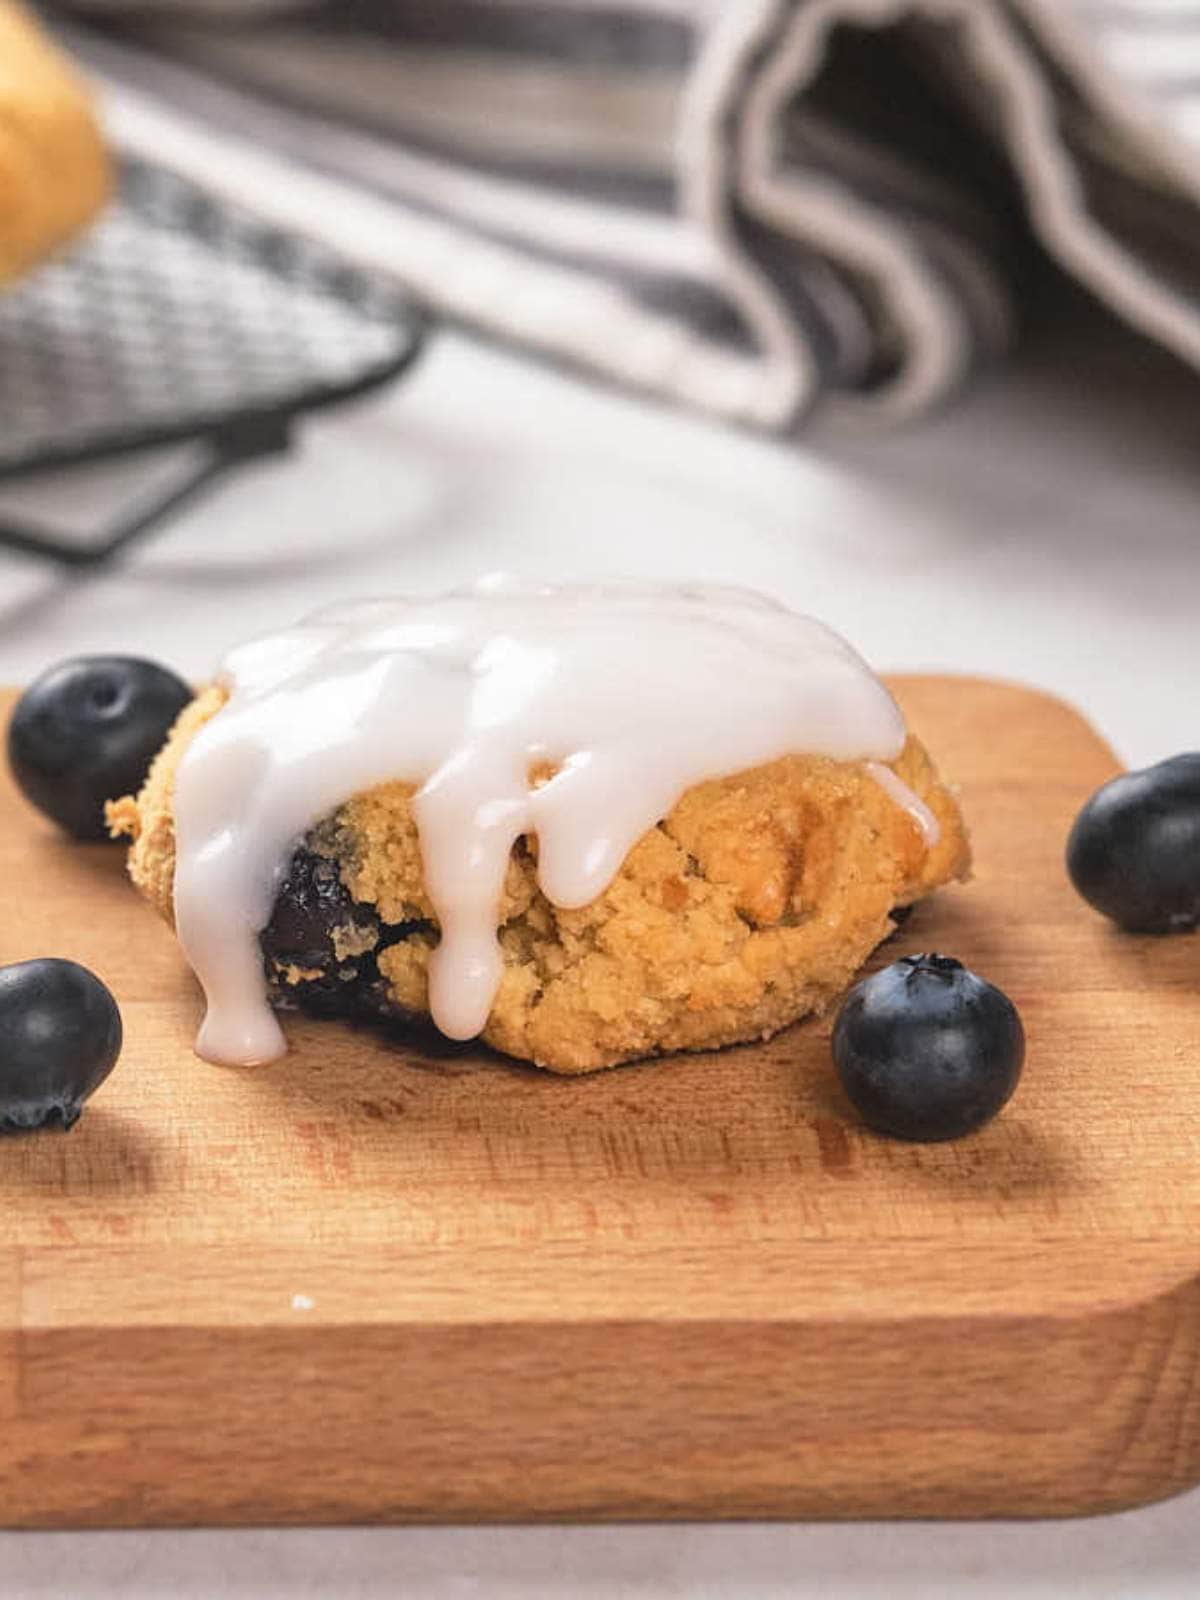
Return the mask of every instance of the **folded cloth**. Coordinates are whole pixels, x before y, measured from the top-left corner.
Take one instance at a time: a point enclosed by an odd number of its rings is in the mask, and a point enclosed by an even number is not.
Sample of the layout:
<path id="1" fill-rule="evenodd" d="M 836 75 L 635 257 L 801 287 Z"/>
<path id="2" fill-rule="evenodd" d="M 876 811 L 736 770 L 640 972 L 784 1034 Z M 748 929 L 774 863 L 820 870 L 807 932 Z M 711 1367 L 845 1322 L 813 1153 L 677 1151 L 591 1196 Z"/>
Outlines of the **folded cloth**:
<path id="1" fill-rule="evenodd" d="M 1011 343 L 1033 262 L 1042 250 L 1134 326 L 1200 366 L 1200 4 L 1193 0 L 76 0 L 70 38 L 105 87 L 108 122 L 116 141 L 395 278 L 447 317 L 625 386 L 765 429 L 788 430 L 819 400 L 845 413 L 899 420 L 940 402 Z"/>

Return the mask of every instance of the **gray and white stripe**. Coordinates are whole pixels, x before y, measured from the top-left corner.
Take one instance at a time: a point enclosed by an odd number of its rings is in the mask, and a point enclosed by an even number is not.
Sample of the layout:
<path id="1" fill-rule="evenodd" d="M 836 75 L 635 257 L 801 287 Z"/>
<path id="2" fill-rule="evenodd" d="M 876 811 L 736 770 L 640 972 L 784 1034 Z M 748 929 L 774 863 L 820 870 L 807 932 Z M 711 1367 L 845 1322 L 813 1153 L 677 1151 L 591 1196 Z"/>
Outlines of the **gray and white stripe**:
<path id="1" fill-rule="evenodd" d="M 935 406 L 1013 341 L 1034 242 L 1131 322 L 1200 367 L 1200 5 L 1190 0 L 75 0 L 69 37 L 100 78 L 117 140 L 398 279 L 447 316 L 614 382 L 761 428 L 788 430 L 819 401 L 846 417 L 901 419 Z"/>

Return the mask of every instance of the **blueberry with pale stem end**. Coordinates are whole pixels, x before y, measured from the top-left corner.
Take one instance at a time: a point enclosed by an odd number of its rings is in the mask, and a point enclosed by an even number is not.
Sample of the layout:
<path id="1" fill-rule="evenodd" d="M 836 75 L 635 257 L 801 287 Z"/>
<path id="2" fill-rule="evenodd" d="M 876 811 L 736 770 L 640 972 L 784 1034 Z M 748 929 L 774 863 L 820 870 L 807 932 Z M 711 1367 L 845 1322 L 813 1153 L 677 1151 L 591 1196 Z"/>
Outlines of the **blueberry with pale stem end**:
<path id="1" fill-rule="evenodd" d="M 850 993 L 837 1016 L 832 1039 L 833 1057 L 846 1093 L 869 1128 L 900 1139 L 927 1142 L 958 1138 L 983 1126 L 1001 1110 L 1016 1088 L 1024 1060 L 1024 1032 L 1018 1013 L 1007 996 L 951 958 L 935 954 L 906 956 L 859 983 Z"/>
<path id="2" fill-rule="evenodd" d="M 95 656 L 70 659 L 46 671 L 26 690 L 16 705 L 8 730 L 8 758 L 16 783 L 30 802 L 72 836 L 82 840 L 106 839 L 104 802 L 138 790 L 177 716 L 193 697 L 189 686 L 166 668 L 136 657 Z"/>

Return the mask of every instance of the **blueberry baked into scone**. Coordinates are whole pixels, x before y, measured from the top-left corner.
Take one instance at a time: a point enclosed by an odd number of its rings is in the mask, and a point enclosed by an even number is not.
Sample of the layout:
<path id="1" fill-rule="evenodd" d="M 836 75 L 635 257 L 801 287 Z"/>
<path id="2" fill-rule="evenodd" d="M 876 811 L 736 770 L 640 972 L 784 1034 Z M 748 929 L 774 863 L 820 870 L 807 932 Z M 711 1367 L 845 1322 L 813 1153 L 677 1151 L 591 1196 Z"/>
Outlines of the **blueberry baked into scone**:
<path id="1" fill-rule="evenodd" d="M 326 1017 L 420 1020 L 560 1073 L 580 1073 L 641 1057 L 763 1038 L 834 1001 L 904 908 L 969 870 L 969 848 L 959 806 L 883 685 L 834 632 L 746 590 L 628 584 L 534 587 L 495 578 L 433 600 L 375 600 L 333 607 L 288 630 L 237 649 L 179 718 L 140 792 L 108 806 L 112 831 L 130 836 L 133 883 L 173 924 L 209 1002 L 196 1050 L 213 1061 L 268 1061 L 285 1049 L 274 1009 L 299 1008 Z"/>
<path id="2" fill-rule="evenodd" d="M 69 238 L 97 212 L 110 190 L 109 166 L 88 95 L 80 79 L 23 5 L 10 0 L 0 2 L 0 287 L 21 275 Z"/>

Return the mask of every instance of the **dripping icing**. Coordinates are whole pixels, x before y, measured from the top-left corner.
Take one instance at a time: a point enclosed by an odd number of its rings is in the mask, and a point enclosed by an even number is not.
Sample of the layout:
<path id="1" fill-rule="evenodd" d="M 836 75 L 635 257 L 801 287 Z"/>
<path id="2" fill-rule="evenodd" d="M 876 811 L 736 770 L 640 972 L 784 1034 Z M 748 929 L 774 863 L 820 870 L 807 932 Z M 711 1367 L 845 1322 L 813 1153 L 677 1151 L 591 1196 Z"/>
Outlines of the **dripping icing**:
<path id="1" fill-rule="evenodd" d="M 584 906 L 602 892 L 632 846 L 692 785 L 796 753 L 884 763 L 899 755 L 906 733 L 898 707 L 858 655 L 833 631 L 748 590 L 630 583 L 532 587 L 493 577 L 438 598 L 377 599 L 327 607 L 292 628 L 232 650 L 220 668 L 227 704 L 193 737 L 175 779 L 175 912 L 180 941 L 207 994 L 207 1013 L 195 1048 L 209 1059 L 242 1064 L 273 1059 L 286 1047 L 267 1000 L 258 940 L 295 847 L 313 825 L 357 793 L 393 779 L 411 782 L 426 887 L 442 933 L 430 964 L 430 1008 L 436 1025 L 453 1038 L 469 1038 L 483 1029 L 503 970 L 495 924 L 511 847 L 523 833 L 538 836 L 539 885 L 558 907 Z M 874 773 L 929 837 L 937 822 L 888 767 Z M 528 771 L 537 764 L 558 769 L 549 782 L 531 790 Z"/>
<path id="2" fill-rule="evenodd" d="M 888 794 L 899 807 L 906 812 L 917 828 L 927 849 L 932 849 L 939 841 L 941 834 L 940 825 L 932 810 L 891 768 L 878 761 L 868 761 L 865 765 L 865 770 Z"/>

